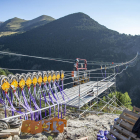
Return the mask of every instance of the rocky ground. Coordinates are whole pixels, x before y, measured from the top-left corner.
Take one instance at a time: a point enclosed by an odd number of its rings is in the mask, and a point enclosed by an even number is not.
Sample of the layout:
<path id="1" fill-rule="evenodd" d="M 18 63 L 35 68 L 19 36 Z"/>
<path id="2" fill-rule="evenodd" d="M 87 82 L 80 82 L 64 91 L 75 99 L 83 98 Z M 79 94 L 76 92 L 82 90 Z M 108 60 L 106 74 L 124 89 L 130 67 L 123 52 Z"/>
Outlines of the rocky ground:
<path id="1" fill-rule="evenodd" d="M 64 132 L 59 134 L 46 133 L 46 132 L 35 134 L 37 135 L 24 134 L 20 134 L 22 135 L 12 137 L 11 139 L 9 137 L 9 140 L 16 140 L 22 139 L 23 140 L 27 139 L 32 140 L 76 140 L 80 138 L 88 136 L 90 138 L 87 140 L 95 140 L 97 139 L 96 136 L 99 130 L 107 130 L 109 131 L 111 126 L 114 124 L 114 119 L 120 117 L 117 115 L 109 115 L 103 114 L 105 115 L 96 116 L 98 115 L 90 115 L 86 117 L 80 119 L 80 120 L 77 118 L 73 119 L 69 119 L 67 122 L 67 127 L 64 128 Z"/>

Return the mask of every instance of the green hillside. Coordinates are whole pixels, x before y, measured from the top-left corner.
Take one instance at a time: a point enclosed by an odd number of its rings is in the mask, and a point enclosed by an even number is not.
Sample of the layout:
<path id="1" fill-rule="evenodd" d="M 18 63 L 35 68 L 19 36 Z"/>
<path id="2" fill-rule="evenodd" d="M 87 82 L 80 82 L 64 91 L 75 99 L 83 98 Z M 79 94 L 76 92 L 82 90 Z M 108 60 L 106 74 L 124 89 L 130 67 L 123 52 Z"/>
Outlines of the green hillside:
<path id="1" fill-rule="evenodd" d="M 25 22 L 21 25 L 23 26 L 22 30 L 26 31 L 40 26 L 48 23 L 54 20 L 55 20 L 55 19 L 49 16 L 43 15 L 41 16 L 36 18 L 32 20 L 26 21 L 28 22 Z"/>
<path id="2" fill-rule="evenodd" d="M 85 58 L 88 60 L 110 61 L 119 62 L 124 62 L 133 58 L 140 49 L 139 45 L 140 41 L 140 36 L 135 36 L 120 34 L 118 32 L 111 30 L 100 24 L 91 18 L 87 15 L 83 13 L 75 13 L 70 15 L 66 16 L 44 25 L 33 29 L 21 34 L 17 34 L 5 37 L 0 37 L 0 50 L 4 50 L 14 52 L 25 54 L 40 56 L 54 57 L 63 58 L 67 58 L 74 59 L 78 57 L 81 58 Z M 65 63 L 51 61 L 20 57 L 8 56 L 1 56 L 0 63 L 1 67 L 17 68 L 24 69 L 52 70 L 73 70 L 73 64 L 69 64 Z M 132 103 L 140 107 L 140 103 L 137 97 L 139 96 L 140 89 L 139 82 L 140 82 L 139 71 L 140 63 L 134 67 L 130 68 L 119 77 L 117 77 L 117 89 L 120 91 L 125 92 L 127 91 L 132 99 Z M 88 69 L 95 68 L 88 66 Z"/>
<path id="3" fill-rule="evenodd" d="M 15 18 L 10 19 L 1 24 L 0 28 L 0 32 L 9 31 L 16 31 L 20 29 L 21 27 L 22 29 L 22 25 L 21 24 L 26 21 L 26 20 L 15 17 Z"/>
<path id="4" fill-rule="evenodd" d="M 0 27 L 0 32 L 5 32 L 9 31 L 14 32 L 23 32 L 39 26 L 46 24 L 54 20 L 55 19 L 49 16 L 43 15 L 39 17 L 32 20 L 27 20 L 21 19 L 16 17 L 8 20 L 2 23 Z"/>

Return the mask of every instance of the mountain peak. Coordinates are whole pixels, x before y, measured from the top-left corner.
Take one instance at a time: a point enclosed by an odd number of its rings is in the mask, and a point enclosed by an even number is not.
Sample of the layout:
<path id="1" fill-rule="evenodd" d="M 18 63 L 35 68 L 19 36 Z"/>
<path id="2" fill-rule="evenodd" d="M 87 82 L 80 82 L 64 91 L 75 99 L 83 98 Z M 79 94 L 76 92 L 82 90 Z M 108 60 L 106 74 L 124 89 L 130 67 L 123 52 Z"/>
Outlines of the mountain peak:
<path id="1" fill-rule="evenodd" d="M 15 18 L 11 18 L 14 19 L 21 19 L 17 17 L 13 17 Z"/>
<path id="2" fill-rule="evenodd" d="M 88 29 L 94 28 L 94 29 L 96 28 L 101 29 L 105 29 L 106 27 L 102 25 L 101 25 L 96 21 L 91 18 L 91 17 L 84 13 L 80 12 L 76 13 L 74 13 L 66 16 L 59 19 L 59 22 L 62 22 L 62 19 L 64 23 L 67 24 L 72 24 L 70 25 L 74 27 L 74 26 L 79 28 L 80 29 L 85 29 L 90 28 Z"/>
<path id="3" fill-rule="evenodd" d="M 76 12 L 78 13 L 73 13 L 65 16 L 63 17 L 62 18 L 67 18 L 75 20 L 83 19 L 83 18 L 87 19 L 91 19 L 90 16 L 86 15 L 87 14 L 80 12 Z M 60 18 L 60 19 L 61 19 L 61 18 Z"/>
<path id="4" fill-rule="evenodd" d="M 38 17 L 45 17 L 43 18 L 49 17 L 51 16 L 46 15 L 42 15 Z"/>
<path id="5" fill-rule="evenodd" d="M 90 18 L 90 16 L 82 12 L 76 12 L 78 13 L 73 13 L 67 16 L 74 16 L 81 17 L 85 17 Z"/>
<path id="6" fill-rule="evenodd" d="M 11 20 L 9 21 L 16 22 L 23 22 L 28 20 L 17 18 L 19 17 L 15 17 L 10 19 L 7 21 Z"/>
<path id="7" fill-rule="evenodd" d="M 34 19 L 32 19 L 32 21 L 35 20 L 35 21 L 38 20 L 40 21 L 45 20 L 51 21 L 55 20 L 53 17 L 45 15 L 42 15 Z"/>

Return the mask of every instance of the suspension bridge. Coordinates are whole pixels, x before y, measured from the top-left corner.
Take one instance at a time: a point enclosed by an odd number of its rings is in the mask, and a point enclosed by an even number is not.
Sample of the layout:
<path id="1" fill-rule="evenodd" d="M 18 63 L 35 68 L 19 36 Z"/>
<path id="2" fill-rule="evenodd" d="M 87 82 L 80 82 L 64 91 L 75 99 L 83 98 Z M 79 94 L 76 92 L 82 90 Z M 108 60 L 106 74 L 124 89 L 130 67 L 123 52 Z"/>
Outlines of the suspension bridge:
<path id="1" fill-rule="evenodd" d="M 16 56 L 29 57 L 39 59 L 44 59 L 48 60 L 61 62 L 66 63 L 74 63 L 74 71 L 63 71 L 65 70 L 57 71 L 52 70 L 50 71 L 26 70 L 20 69 L 16 69 L 2 68 L 4 69 L 24 71 L 28 71 L 28 73 L 24 73 L 18 74 L 13 75 L 11 74 L 7 76 L 1 75 L 0 78 L 0 103 L 5 113 L 5 118 L 1 119 L 7 121 L 18 118 L 26 120 L 33 120 L 37 121 L 52 117 L 54 118 L 63 119 L 67 112 L 67 107 L 76 108 L 83 113 L 79 113 L 79 117 L 80 117 L 101 100 L 100 96 L 105 92 L 112 87 L 116 85 L 116 76 L 122 73 L 129 67 L 133 65 L 138 61 L 138 52 L 135 57 L 131 60 L 127 62 L 120 63 L 108 62 L 102 62 L 88 61 L 84 59 L 77 58 L 75 62 L 71 59 L 66 59 L 45 57 L 41 57 L 19 54 L 0 51 L 0 55 L 11 55 Z M 88 70 L 86 65 L 95 65 L 99 68 Z M 114 112 L 117 108 L 119 110 L 123 110 L 122 106 L 120 107 L 114 106 L 111 104 L 109 105 L 114 107 Z M 98 113 L 102 111 L 103 109 L 112 99 L 105 103 L 105 105 Z M 84 110 L 80 109 L 87 104 L 88 109 Z M 95 103 L 91 105 L 88 104 L 95 99 L 97 99 Z M 45 112 L 44 118 L 42 116 L 42 112 Z M 7 115 L 7 111 L 12 113 Z M 72 82 L 64 82 L 68 80 Z M 67 87 L 69 84 L 69 88 Z M 113 99 L 116 100 L 116 98 Z"/>

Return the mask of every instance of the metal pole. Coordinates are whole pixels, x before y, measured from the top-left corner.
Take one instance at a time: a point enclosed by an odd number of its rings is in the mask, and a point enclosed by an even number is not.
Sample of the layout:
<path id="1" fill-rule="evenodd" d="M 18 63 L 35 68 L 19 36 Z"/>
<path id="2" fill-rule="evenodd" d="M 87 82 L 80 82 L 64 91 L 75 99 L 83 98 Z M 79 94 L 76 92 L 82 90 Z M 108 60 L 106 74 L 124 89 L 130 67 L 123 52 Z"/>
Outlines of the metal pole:
<path id="1" fill-rule="evenodd" d="M 90 80 L 90 70 L 89 72 L 89 82 Z"/>
<path id="2" fill-rule="evenodd" d="M 115 77 L 115 107 L 116 109 L 116 75 Z M 114 68 L 114 75 L 115 73 L 115 66 Z M 115 114 L 116 114 L 116 110 L 115 109 Z"/>
<path id="3" fill-rule="evenodd" d="M 108 93 L 109 92 L 108 89 L 108 82 L 107 84 L 107 92 L 106 97 Z M 107 114 L 109 110 L 108 109 L 108 103 L 107 105 Z M 108 102 L 108 98 L 107 101 Z"/>
<path id="4" fill-rule="evenodd" d="M 97 79 L 97 98 L 98 96 L 98 77 Z M 97 99 L 97 112 L 98 110 L 98 97 Z"/>
<path id="5" fill-rule="evenodd" d="M 114 99 L 113 98 L 111 99 L 101 108 L 99 112 L 101 112 L 106 106 L 107 105 L 109 104 L 111 105 L 114 101 L 110 104 L 110 102 Z"/>
<path id="6" fill-rule="evenodd" d="M 78 75 L 79 87 L 79 106 L 78 104 L 79 107 L 79 111 L 80 109 L 80 82 L 79 73 L 79 69 L 78 71 Z M 80 110 L 79 113 L 80 114 Z M 80 119 L 80 115 L 79 116 Z"/>

